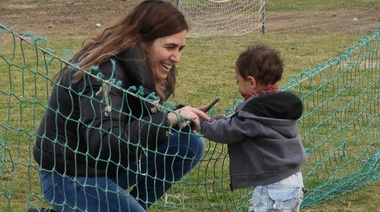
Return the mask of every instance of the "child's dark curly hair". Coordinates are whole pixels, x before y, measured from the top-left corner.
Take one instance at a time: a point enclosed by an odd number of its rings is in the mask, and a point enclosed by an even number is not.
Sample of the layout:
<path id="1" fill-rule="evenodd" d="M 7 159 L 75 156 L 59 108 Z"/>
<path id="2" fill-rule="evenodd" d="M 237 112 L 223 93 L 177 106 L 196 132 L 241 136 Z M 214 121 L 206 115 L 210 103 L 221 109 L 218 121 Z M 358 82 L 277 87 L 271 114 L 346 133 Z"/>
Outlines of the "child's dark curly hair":
<path id="1" fill-rule="evenodd" d="M 282 77 L 283 69 L 283 61 L 280 56 L 279 52 L 265 45 L 256 45 L 254 46 L 250 46 L 244 51 L 240 54 L 238 59 L 236 63 L 236 69 L 241 76 L 246 79 L 250 76 L 254 77 L 257 81 L 264 85 L 273 85 L 280 81 Z"/>

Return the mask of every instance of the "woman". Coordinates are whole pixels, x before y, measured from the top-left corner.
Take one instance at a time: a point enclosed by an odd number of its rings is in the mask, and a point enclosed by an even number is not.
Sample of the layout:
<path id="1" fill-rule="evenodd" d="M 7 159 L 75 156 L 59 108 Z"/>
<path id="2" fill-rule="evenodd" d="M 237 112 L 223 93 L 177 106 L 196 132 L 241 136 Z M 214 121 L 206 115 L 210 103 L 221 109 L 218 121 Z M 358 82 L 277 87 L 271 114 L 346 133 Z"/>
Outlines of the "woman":
<path id="1" fill-rule="evenodd" d="M 204 140 L 195 134 L 174 130 L 186 127 L 189 121 L 182 122 L 183 117 L 199 126 L 198 116 L 209 119 L 207 115 L 199 109 L 187 106 L 174 111 L 152 112 L 152 104 L 134 95 L 128 94 L 115 86 L 106 87 L 105 81 L 112 82 L 125 89 L 134 88 L 139 89 L 139 95 L 145 97 L 154 93 L 158 96 L 161 104 L 174 93 L 175 73 L 175 65 L 180 59 L 188 28 L 185 18 L 171 3 L 161 0 L 146 0 L 137 5 L 131 12 L 109 27 L 85 40 L 81 48 L 73 57 L 72 63 L 84 70 L 66 67 L 54 77 L 55 85 L 50 97 L 47 109 L 41 121 L 34 147 L 34 157 L 40 167 L 41 186 L 45 197 L 55 210 L 64 211 L 144 211 L 167 191 L 175 181 L 180 179 L 200 161 L 204 150 Z M 93 75 L 100 76 L 103 80 L 96 79 Z"/>

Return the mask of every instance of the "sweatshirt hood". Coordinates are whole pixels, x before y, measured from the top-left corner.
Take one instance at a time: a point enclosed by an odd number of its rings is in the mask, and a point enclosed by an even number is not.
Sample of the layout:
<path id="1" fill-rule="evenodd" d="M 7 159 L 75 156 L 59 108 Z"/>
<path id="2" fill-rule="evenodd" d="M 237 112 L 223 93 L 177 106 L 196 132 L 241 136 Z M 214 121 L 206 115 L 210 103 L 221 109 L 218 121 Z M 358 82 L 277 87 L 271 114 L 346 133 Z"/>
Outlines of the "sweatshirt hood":
<path id="1" fill-rule="evenodd" d="M 303 105 L 301 100 L 298 96 L 293 93 L 289 91 L 282 91 L 277 93 L 267 94 L 247 99 L 245 104 L 241 110 L 248 112 L 260 117 L 263 117 L 279 119 L 286 119 L 295 120 L 299 119 L 302 115 L 303 109 Z"/>

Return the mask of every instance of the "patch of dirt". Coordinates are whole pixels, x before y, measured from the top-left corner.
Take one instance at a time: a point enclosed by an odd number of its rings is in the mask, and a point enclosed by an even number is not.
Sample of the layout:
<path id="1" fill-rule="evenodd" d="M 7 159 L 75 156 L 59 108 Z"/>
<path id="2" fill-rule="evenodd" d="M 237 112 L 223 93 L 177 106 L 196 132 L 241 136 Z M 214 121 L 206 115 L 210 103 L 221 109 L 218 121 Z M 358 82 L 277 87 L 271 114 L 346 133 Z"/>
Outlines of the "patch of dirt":
<path id="1" fill-rule="evenodd" d="M 288 13 L 290 12 L 274 13 L 267 13 L 265 23 L 266 32 L 270 33 L 299 34 L 356 34 L 361 33 L 368 34 L 373 32 L 380 26 L 380 11 L 377 9 L 358 9 L 360 10 L 320 11 L 296 12 Z"/>
<path id="2" fill-rule="evenodd" d="M 129 10 L 132 6 L 138 2 L 134 0 L 96 0 L 66 1 L 54 0 L 35 2 L 15 0 L 0 4 L 0 23 L 6 23 L 16 32 L 21 34 L 26 31 L 34 31 L 37 35 L 50 38 L 56 36 L 84 36 L 96 30 L 98 22 L 104 26 L 112 22 Z M 350 10 L 338 10 L 288 13 L 290 12 L 273 13 L 268 10 L 265 15 L 265 33 L 271 33 L 294 34 L 324 34 L 328 33 L 341 34 L 347 34 L 370 33 L 377 29 L 380 23 L 380 10 L 369 8 L 368 9 Z"/>
<path id="3" fill-rule="evenodd" d="M 97 23 L 98 23 L 104 26 L 114 21 L 135 4 L 133 0 L 128 0 L 124 1 L 120 0 L 82 0 L 78 1 L 74 0 L 68 1 L 54 0 L 34 2 L 29 2 L 13 0 L 9 2 L 0 4 L 0 23 L 5 23 L 9 26 L 16 32 L 21 34 L 27 31 L 35 32 L 37 35 L 46 37 L 57 36 L 85 36 L 97 29 Z"/>

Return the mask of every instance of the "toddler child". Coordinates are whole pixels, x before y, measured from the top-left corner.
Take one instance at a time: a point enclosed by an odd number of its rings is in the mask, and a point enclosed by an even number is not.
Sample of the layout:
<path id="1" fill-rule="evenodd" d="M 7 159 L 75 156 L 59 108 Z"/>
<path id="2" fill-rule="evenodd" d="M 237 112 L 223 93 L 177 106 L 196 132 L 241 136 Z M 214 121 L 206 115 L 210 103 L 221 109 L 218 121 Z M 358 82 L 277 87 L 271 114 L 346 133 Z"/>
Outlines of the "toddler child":
<path id="1" fill-rule="evenodd" d="M 244 98 L 244 102 L 239 105 L 232 116 L 226 117 L 222 116 L 217 119 L 206 120 L 201 118 L 201 132 L 205 138 L 215 142 L 228 144 L 228 151 L 230 159 L 230 166 L 231 190 L 254 186 L 249 212 L 284 211 L 298 211 L 303 198 L 303 179 L 300 166 L 306 161 L 306 153 L 302 144 L 297 123 L 303 112 L 303 105 L 299 97 L 288 91 L 280 91 L 276 83 L 281 79 L 283 71 L 283 62 L 277 51 L 264 45 L 249 46 L 245 51 L 241 53 L 236 63 L 235 74 L 239 91 Z"/>

